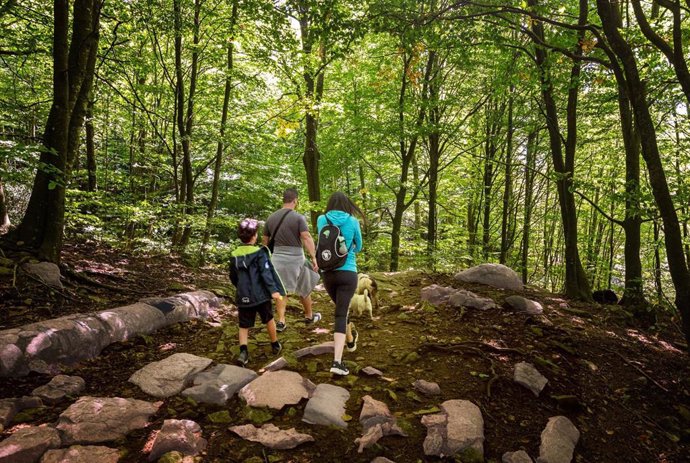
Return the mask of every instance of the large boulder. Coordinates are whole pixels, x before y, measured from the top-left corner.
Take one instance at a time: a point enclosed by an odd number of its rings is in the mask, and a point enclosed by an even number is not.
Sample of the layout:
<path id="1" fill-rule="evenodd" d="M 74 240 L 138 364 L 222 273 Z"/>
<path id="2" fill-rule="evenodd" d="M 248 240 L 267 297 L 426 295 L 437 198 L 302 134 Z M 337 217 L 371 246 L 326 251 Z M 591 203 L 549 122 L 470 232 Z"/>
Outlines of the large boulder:
<path id="1" fill-rule="evenodd" d="M 518 290 L 523 290 L 523 284 L 517 273 L 508 267 L 501 264 L 485 263 L 460 272 L 455 275 L 455 279 L 462 282 L 471 283 L 479 283 L 503 289 Z"/>
<path id="2" fill-rule="evenodd" d="M 61 275 L 59 267 L 55 263 L 49 262 L 40 262 L 38 263 L 26 263 L 21 266 L 22 270 L 28 275 L 40 281 L 48 286 L 59 289 L 64 289 L 61 280 Z"/>
<path id="3" fill-rule="evenodd" d="M 61 443 L 60 435 L 56 429 L 48 426 L 33 426 L 20 429 L 1 442 L 0 443 L 0 463 L 37 463 L 46 450 L 59 447 Z"/>
<path id="4" fill-rule="evenodd" d="M 497 307 L 496 303 L 492 299 L 481 297 L 470 291 L 462 290 L 458 290 L 450 296 L 447 304 L 451 307 L 459 308 L 464 307 L 474 309 L 485 310 L 492 309 Z"/>
<path id="5" fill-rule="evenodd" d="M 347 423 L 343 418 L 346 408 L 346 403 L 351 394 L 345 389 L 341 387 L 324 383 L 317 386 L 305 408 L 304 415 L 302 421 L 312 424 L 326 425 L 330 425 L 343 428 L 347 428 Z"/>
<path id="6" fill-rule="evenodd" d="M 516 311 L 526 313 L 532 315 L 539 315 L 543 313 L 543 309 L 542 305 L 538 302 L 530 300 L 521 296 L 516 295 L 512 295 L 505 298 L 505 304 L 507 307 Z"/>
<path id="7" fill-rule="evenodd" d="M 198 402 L 219 405 L 224 405 L 226 401 L 232 397 L 236 392 L 250 382 L 257 378 L 257 373 L 252 370 L 232 365 L 219 364 L 210 370 L 199 373 L 193 379 L 193 386 L 182 391 L 183 396 L 191 398 Z"/>
<path id="8" fill-rule="evenodd" d="M 191 378 L 211 364 L 213 360 L 186 353 L 176 353 L 160 361 L 151 363 L 136 371 L 128 380 L 137 385 L 146 393 L 158 398 L 166 398 L 178 394 L 191 382 Z"/>
<path id="9" fill-rule="evenodd" d="M 112 441 L 123 438 L 130 431 L 146 427 L 149 423 L 149 418 L 158 411 L 163 402 L 157 402 L 153 403 L 134 399 L 114 398 L 102 398 L 85 396 L 80 398 L 59 416 L 57 427 L 62 433 L 64 444 L 91 444 Z"/>
<path id="10" fill-rule="evenodd" d="M 564 416 L 556 416 L 550 418 L 546 426 L 541 435 L 541 441 L 537 463 L 569 463 L 572 461 L 573 453 L 580 436 L 580 432 L 568 418 Z"/>
<path id="11" fill-rule="evenodd" d="M 78 376 L 57 375 L 48 383 L 33 390 L 31 395 L 38 397 L 44 401 L 45 403 L 54 404 L 58 403 L 69 396 L 75 396 L 82 392 L 85 387 L 85 383 L 84 379 Z"/>
<path id="12" fill-rule="evenodd" d="M 39 322 L 8 330 L 0 331 L 0 377 L 26 375 L 32 371 L 48 374 L 58 374 L 62 366 L 72 366 L 84 360 L 96 358 L 104 348 L 114 342 L 123 341 L 142 334 L 147 334 L 167 325 L 192 318 L 206 318 L 209 309 L 219 307 L 221 302 L 211 293 L 204 291 L 195 291 L 160 300 L 148 300 L 151 304 L 142 302 L 93 314 L 76 314 Z"/>
<path id="13" fill-rule="evenodd" d="M 256 407 L 268 407 L 274 409 L 280 410 L 286 405 L 293 405 L 299 403 L 302 399 L 306 399 L 310 397 L 316 386 L 310 381 L 302 377 L 299 373 L 291 371 L 281 370 L 273 372 L 267 372 L 245 386 L 240 390 L 239 395 L 249 406 Z"/>
<path id="14" fill-rule="evenodd" d="M 422 416 L 422 424 L 427 427 L 427 435 L 423 444 L 425 455 L 432 456 L 446 456 L 451 457 L 459 454 L 463 458 L 483 459 L 484 425 L 483 419 L 480 409 L 474 403 L 464 400 L 449 400 L 440 405 L 441 413 Z"/>

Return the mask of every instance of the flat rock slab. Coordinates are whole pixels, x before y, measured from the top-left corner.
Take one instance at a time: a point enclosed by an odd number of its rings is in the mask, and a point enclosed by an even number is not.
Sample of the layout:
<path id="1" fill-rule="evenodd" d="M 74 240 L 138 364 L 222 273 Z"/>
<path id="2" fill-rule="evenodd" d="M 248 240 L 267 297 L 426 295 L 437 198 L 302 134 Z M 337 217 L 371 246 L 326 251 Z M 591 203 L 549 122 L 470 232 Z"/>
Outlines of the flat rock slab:
<path id="1" fill-rule="evenodd" d="M 64 366 L 72 366 L 84 360 L 97 357 L 105 347 L 115 342 L 124 341 L 141 334 L 147 334 L 170 324 L 195 318 L 206 318 L 209 310 L 220 306 L 220 301 L 212 293 L 205 291 L 195 291 L 160 300 L 148 300 L 151 304 L 141 302 L 96 313 L 86 314 L 76 314 L 30 324 L 8 330 L 0 331 L 0 377 L 26 375 L 32 371 L 40 373 L 56 375 Z"/>
<path id="2" fill-rule="evenodd" d="M 523 290 L 523 284 L 520 278 L 516 272 L 508 267 L 501 264 L 485 263 L 457 273 L 454 278 L 459 281 L 470 283 L 478 283 L 504 289 L 519 290 Z"/>
<path id="3" fill-rule="evenodd" d="M 32 395 L 41 398 L 45 403 L 54 404 L 59 403 L 69 396 L 75 396 L 81 393 L 85 387 L 85 383 L 84 379 L 78 376 L 56 375 L 48 384 L 38 387 L 32 391 Z"/>
<path id="4" fill-rule="evenodd" d="M 294 427 L 287 430 L 282 430 L 270 423 L 263 425 L 260 429 L 250 424 L 238 426 L 230 427 L 229 430 L 237 434 L 244 439 L 247 440 L 260 443 L 268 448 L 281 450 L 294 448 L 306 442 L 313 442 L 314 438 L 310 435 L 297 432 Z"/>
<path id="5" fill-rule="evenodd" d="M 196 374 L 202 371 L 212 363 L 211 359 L 206 358 L 186 353 L 176 353 L 160 361 L 151 363 L 136 372 L 129 378 L 129 382 L 133 383 L 140 387 L 144 392 L 158 398 L 166 398 L 180 393 Z"/>
<path id="6" fill-rule="evenodd" d="M 360 372 L 366 374 L 364 375 L 373 376 L 382 376 L 383 372 L 371 366 L 368 366 L 360 370 Z"/>
<path id="7" fill-rule="evenodd" d="M 314 391 L 306 406 L 302 420 L 307 423 L 322 425 L 331 425 L 343 428 L 347 428 L 347 423 L 343 418 L 346 408 L 346 403 L 351 394 L 345 389 L 341 387 L 324 383 L 318 385 Z"/>
<path id="8" fill-rule="evenodd" d="M 172 451 L 176 451 L 186 455 L 194 456 L 200 453 L 206 448 L 207 442 L 201 435 L 201 428 L 196 422 L 189 420 L 165 420 L 161 429 L 155 438 L 148 460 L 153 461 L 158 459 L 163 455 Z"/>
<path id="9" fill-rule="evenodd" d="M 480 409 L 470 401 L 462 400 L 450 400 L 440 404 L 441 413 L 423 416 L 421 421 L 427 428 L 427 435 L 423 444 L 425 455 L 442 456 L 452 457 L 458 454 L 474 458 L 483 458 L 484 426 L 483 418 Z"/>
<path id="10" fill-rule="evenodd" d="M 134 399 L 114 398 L 103 398 L 84 396 L 79 399 L 60 415 L 58 420 L 57 429 L 62 431 L 63 442 L 67 444 L 91 444 L 112 441 L 122 438 L 132 430 L 144 428 L 149 424 L 149 417 L 157 412 L 163 402 L 157 402 L 153 403 Z"/>
<path id="11" fill-rule="evenodd" d="M 43 403 L 41 399 L 37 397 L 29 397 L 25 396 L 20 398 L 14 398 L 0 399 L 0 433 L 11 423 L 14 416 L 19 412 L 25 409 L 41 407 Z"/>
<path id="12" fill-rule="evenodd" d="M 502 459 L 502 463 L 533 463 L 532 459 L 524 450 L 520 450 L 515 452 L 507 452 L 503 454 Z"/>
<path id="13" fill-rule="evenodd" d="M 249 406 L 256 407 L 268 407 L 274 409 L 280 410 L 286 405 L 293 405 L 298 403 L 303 399 L 309 398 L 316 387 L 312 382 L 295 372 L 291 371 L 281 370 L 282 371 L 267 372 L 245 386 L 240 390 L 239 395 Z"/>
<path id="14" fill-rule="evenodd" d="M 182 395 L 193 399 L 198 402 L 211 404 L 222 405 L 236 393 L 240 389 L 257 377 L 257 373 L 252 370 L 232 365 L 220 364 L 207 371 L 204 371 L 193 377 L 193 386 L 182 391 Z"/>
<path id="15" fill-rule="evenodd" d="M 580 436 L 580 432 L 568 418 L 564 416 L 556 416 L 550 418 L 546 426 L 541 435 L 541 441 L 537 463 L 571 463 L 574 450 Z"/>
<path id="16" fill-rule="evenodd" d="M 538 302 L 530 300 L 521 296 L 514 295 L 506 297 L 505 302 L 506 306 L 518 312 L 523 312 L 532 315 L 539 315 L 543 313 L 543 306 Z"/>
<path id="17" fill-rule="evenodd" d="M 84 446 L 76 445 L 68 448 L 51 450 L 47 451 L 43 456 L 39 463 L 117 463 L 121 455 L 119 450 L 103 446 Z"/>
<path id="18" fill-rule="evenodd" d="M 441 392 L 440 386 L 434 382 L 429 382 L 425 380 L 420 380 L 415 381 L 412 385 L 413 389 L 427 396 L 432 396 L 439 395 Z"/>
<path id="19" fill-rule="evenodd" d="M 514 374 L 514 381 L 530 390 L 536 397 L 538 397 L 548 381 L 532 364 L 525 362 L 520 362 L 515 365 Z"/>
<path id="20" fill-rule="evenodd" d="M 492 299 L 479 296 L 470 291 L 462 290 L 457 290 L 456 292 L 450 295 L 447 304 L 451 307 L 459 308 L 464 307 L 475 309 L 484 310 L 492 309 L 498 307 Z"/>
<path id="21" fill-rule="evenodd" d="M 46 426 L 32 426 L 20 429 L 1 442 L 0 443 L 0 463 L 33 463 L 38 462 L 41 457 L 47 450 L 58 447 L 62 444 L 59 433 L 55 428 Z"/>
<path id="22" fill-rule="evenodd" d="M 277 371 L 282 369 L 288 366 L 288 360 L 281 356 L 259 370 L 260 373 L 263 373 L 267 371 Z"/>
<path id="23" fill-rule="evenodd" d="M 384 436 L 393 435 L 406 436 L 403 430 L 397 425 L 395 416 L 390 411 L 387 405 L 383 402 L 377 400 L 368 395 L 362 397 L 363 405 L 359 420 L 363 430 L 363 436 L 359 438 L 355 439 L 355 443 L 359 444 L 358 453 L 362 453 L 364 449 L 373 445 Z"/>
<path id="24" fill-rule="evenodd" d="M 334 352 L 334 341 L 330 341 L 315 346 L 311 346 L 303 348 L 298 350 L 293 353 L 294 357 L 298 359 L 309 355 L 316 356 Z"/>

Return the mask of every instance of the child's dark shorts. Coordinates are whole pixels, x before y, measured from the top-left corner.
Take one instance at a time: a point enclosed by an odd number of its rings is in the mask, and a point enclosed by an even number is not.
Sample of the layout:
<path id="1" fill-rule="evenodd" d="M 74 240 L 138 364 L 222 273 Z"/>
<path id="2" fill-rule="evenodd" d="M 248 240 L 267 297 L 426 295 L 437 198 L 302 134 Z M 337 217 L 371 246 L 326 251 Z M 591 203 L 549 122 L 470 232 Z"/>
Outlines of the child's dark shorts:
<path id="1" fill-rule="evenodd" d="M 239 328 L 250 328 L 255 326 L 256 315 L 259 315 L 263 324 L 266 324 L 273 319 L 272 301 L 270 300 L 252 307 L 239 307 Z"/>

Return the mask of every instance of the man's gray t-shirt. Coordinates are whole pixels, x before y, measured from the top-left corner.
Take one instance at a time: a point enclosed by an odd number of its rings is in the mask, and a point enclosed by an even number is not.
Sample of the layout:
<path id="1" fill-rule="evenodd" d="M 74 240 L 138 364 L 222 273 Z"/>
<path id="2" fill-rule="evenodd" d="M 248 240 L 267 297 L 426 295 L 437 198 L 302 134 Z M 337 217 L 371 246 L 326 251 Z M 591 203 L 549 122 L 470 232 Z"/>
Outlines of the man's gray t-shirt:
<path id="1" fill-rule="evenodd" d="M 290 211 L 282 222 L 275 238 L 275 246 L 281 246 L 302 247 L 301 233 L 308 230 L 308 228 L 305 216 L 291 209 Z M 263 230 L 263 235 L 270 238 L 284 215 L 288 209 L 282 208 L 269 216 L 265 223 Z"/>

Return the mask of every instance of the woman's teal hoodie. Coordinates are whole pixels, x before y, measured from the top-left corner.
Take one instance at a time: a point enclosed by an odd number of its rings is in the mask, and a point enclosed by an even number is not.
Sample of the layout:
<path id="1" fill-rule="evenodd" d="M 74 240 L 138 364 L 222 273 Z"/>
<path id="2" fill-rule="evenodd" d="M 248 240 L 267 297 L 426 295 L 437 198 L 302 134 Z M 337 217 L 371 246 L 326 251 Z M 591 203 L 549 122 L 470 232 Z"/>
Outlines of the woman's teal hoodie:
<path id="1" fill-rule="evenodd" d="M 362 250 L 362 236 L 359 221 L 351 215 L 343 211 L 333 210 L 328 212 L 324 215 L 320 215 L 317 220 L 317 227 L 319 234 L 323 227 L 327 224 L 326 216 L 335 225 L 339 227 L 341 231 L 341 235 L 345 238 L 345 242 L 349 250 L 347 258 L 344 265 L 338 268 L 339 271 L 348 271 L 357 272 L 356 258 L 355 254 Z"/>

